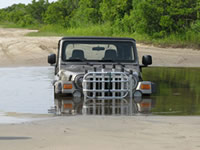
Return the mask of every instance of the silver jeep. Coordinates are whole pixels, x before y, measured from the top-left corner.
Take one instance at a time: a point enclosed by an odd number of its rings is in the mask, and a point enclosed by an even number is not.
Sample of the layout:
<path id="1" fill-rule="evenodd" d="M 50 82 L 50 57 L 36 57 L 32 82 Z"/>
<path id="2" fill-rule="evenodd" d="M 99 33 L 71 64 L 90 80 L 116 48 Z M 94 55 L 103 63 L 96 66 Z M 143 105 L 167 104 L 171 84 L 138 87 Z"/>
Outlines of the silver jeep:
<path id="1" fill-rule="evenodd" d="M 141 73 L 142 72 L 142 68 L 152 64 L 152 57 L 149 55 L 143 56 L 142 61 L 143 65 L 139 65 L 138 55 L 136 47 L 136 43 L 134 39 L 130 38 L 117 38 L 95 37 L 64 37 L 59 41 L 57 54 L 50 54 L 48 57 L 48 63 L 55 66 L 55 79 L 53 83 L 55 99 L 57 103 L 57 112 L 64 113 L 68 110 L 73 108 L 73 105 L 67 102 L 71 101 L 79 103 L 81 101 L 85 102 L 92 100 L 102 101 L 109 100 L 135 100 L 139 101 L 144 96 L 148 96 L 154 92 L 154 84 L 149 81 L 143 81 Z"/>

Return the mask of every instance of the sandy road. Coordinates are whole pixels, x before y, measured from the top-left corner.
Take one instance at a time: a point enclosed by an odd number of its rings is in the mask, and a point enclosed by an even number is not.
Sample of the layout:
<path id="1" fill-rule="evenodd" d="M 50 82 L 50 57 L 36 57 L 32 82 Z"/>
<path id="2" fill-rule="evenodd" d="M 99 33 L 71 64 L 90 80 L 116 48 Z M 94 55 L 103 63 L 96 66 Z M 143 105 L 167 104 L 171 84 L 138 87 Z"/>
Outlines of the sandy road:
<path id="1" fill-rule="evenodd" d="M 139 44 L 137 46 L 138 48 L 140 60 L 141 60 L 142 56 L 143 55 L 147 54 L 152 55 L 153 59 L 153 65 L 156 66 L 161 66 L 180 67 L 200 67 L 200 50 L 189 49 L 185 48 L 161 48 L 150 46 Z"/>
<path id="2" fill-rule="evenodd" d="M 0 28 L 0 56 L 1 60 L 0 62 L 0 66 L 32 66 L 43 65 L 47 65 L 47 55 L 56 51 L 57 47 L 57 43 L 60 38 L 58 37 L 25 37 L 24 35 L 28 33 L 29 32 L 37 32 L 33 30 L 19 29 L 4 29 Z"/>
<path id="3" fill-rule="evenodd" d="M 146 116 L 119 117 L 92 117 L 76 116 L 74 117 L 58 117 L 43 121 L 39 121 L 22 124 L 0 125 L 0 146 L 2 150 L 22 150 L 26 149 L 31 150 L 100 150 L 170 150 L 200 150 L 200 145 L 199 141 L 200 137 L 200 129 L 199 127 L 200 121 L 199 117 L 169 117 L 152 116 L 144 117 Z"/>
<path id="4" fill-rule="evenodd" d="M 29 37 L 23 36 L 30 32 L 37 32 L 33 30 L 19 29 L 10 29 L 0 28 L 0 56 L 1 60 L 0 62 L 0 66 L 28 66 L 47 65 L 47 55 L 51 53 L 55 53 L 57 49 L 57 43 L 60 37 Z M 138 44 L 137 44 L 140 60 L 141 60 L 142 55 L 149 54 L 153 56 L 153 66 L 169 66 L 200 67 L 200 50 L 184 49 L 164 48 L 160 48 Z"/>

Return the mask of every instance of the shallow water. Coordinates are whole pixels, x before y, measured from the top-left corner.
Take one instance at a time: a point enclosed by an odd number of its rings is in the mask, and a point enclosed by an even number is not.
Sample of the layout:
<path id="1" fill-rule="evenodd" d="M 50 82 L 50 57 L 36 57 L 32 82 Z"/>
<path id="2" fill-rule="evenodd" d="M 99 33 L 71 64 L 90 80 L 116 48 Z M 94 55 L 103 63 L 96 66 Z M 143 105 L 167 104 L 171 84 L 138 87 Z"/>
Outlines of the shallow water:
<path id="1" fill-rule="evenodd" d="M 82 112 L 86 115 L 129 115 L 147 114 L 154 115 L 200 115 L 200 68 L 145 68 L 143 71 L 143 76 L 144 80 L 154 81 L 157 85 L 157 93 L 149 98 L 143 99 L 143 101 L 137 102 L 132 101 L 132 105 L 130 108 L 130 102 L 122 104 L 118 102 L 114 105 L 113 102 L 106 102 L 102 104 L 96 102 L 95 107 L 93 101 L 86 104 L 80 103 L 82 102 L 72 104 L 75 109 L 72 113 L 77 114 L 82 114 Z M 47 114 L 49 109 L 54 106 L 53 92 L 53 88 L 51 83 L 54 77 L 54 67 L 23 67 L 19 68 L 0 68 L 0 112 L 13 112 L 20 113 L 43 114 Z M 70 100 L 67 102 L 72 103 Z"/>
<path id="2" fill-rule="evenodd" d="M 157 93 L 152 97 L 155 97 L 155 105 L 152 109 L 152 113 L 154 114 L 165 115 L 200 115 L 200 68 L 145 68 L 143 72 L 143 76 L 144 80 L 150 80 L 156 83 L 157 87 Z"/>
<path id="3" fill-rule="evenodd" d="M 52 106 L 54 105 L 53 96 L 53 88 L 51 83 L 53 79 L 53 68 L 51 67 L 23 67 L 19 68 L 1 68 L 0 71 L 0 111 L 3 112 L 8 112 L 27 113 L 44 114 L 48 113 L 48 109 Z"/>

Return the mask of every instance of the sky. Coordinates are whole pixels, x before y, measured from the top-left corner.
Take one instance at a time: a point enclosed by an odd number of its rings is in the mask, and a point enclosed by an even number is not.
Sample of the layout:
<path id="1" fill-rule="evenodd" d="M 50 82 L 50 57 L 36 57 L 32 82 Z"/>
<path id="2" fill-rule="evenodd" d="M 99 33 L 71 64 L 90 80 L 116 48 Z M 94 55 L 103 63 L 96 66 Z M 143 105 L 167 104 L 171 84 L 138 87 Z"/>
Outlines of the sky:
<path id="1" fill-rule="evenodd" d="M 14 4 L 22 3 L 26 4 L 31 3 L 32 0 L 0 0 L 0 9 L 3 8 L 5 8 Z M 49 0 L 49 2 L 55 1 L 57 0 Z"/>

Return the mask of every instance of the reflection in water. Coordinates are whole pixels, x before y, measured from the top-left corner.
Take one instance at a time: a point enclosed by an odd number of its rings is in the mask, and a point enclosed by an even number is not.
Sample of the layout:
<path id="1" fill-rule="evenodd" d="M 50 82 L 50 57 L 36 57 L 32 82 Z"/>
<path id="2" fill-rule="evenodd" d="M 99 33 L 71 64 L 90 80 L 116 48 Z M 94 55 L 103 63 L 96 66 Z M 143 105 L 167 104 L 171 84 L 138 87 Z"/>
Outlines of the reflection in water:
<path id="1" fill-rule="evenodd" d="M 144 80 L 150 80 L 156 83 L 157 87 L 157 93 L 153 96 L 156 97 L 156 104 L 152 111 L 153 114 L 166 115 L 200 115 L 200 68 L 145 68 L 143 71 L 143 76 Z"/>
<path id="2" fill-rule="evenodd" d="M 140 102 L 129 101 L 125 100 L 121 101 L 117 100 L 113 102 L 112 100 L 108 101 L 93 101 L 91 100 L 85 103 L 81 100 L 75 99 L 74 100 L 70 99 L 64 101 L 56 102 L 55 105 L 67 114 L 81 114 L 94 115 L 92 114 L 101 115 L 122 115 L 145 114 L 174 115 L 200 115 L 200 68 L 150 68 L 143 68 L 143 79 L 155 82 L 157 86 L 157 93 L 152 96 L 148 99 L 144 99 Z M 23 67 L 19 68 L 0 68 L 0 112 L 34 113 L 39 114 L 44 114 L 48 113 L 48 109 L 54 106 L 52 82 L 54 78 L 54 67 Z M 60 112 L 58 108 L 56 112 Z"/>
<path id="3" fill-rule="evenodd" d="M 130 115 L 137 110 L 136 106 L 135 104 L 131 104 L 132 101 L 128 102 L 126 99 L 118 100 L 112 99 L 114 100 L 89 100 L 86 102 L 84 102 L 83 109 L 83 114 L 86 115 Z"/>
<path id="4" fill-rule="evenodd" d="M 144 99 L 140 102 L 136 103 L 134 101 L 130 104 L 132 102 L 126 100 L 113 102 L 112 100 L 108 101 L 89 101 L 85 103 L 82 102 L 79 107 L 79 111 L 78 115 L 82 113 L 81 108 L 83 108 L 83 113 L 89 115 L 129 115 L 138 114 L 171 115 L 200 115 L 200 68 L 161 68 L 157 67 L 153 68 L 149 67 L 150 68 L 144 68 L 143 72 L 143 76 L 144 80 L 148 81 L 153 81 L 157 86 L 157 93 L 156 93 L 148 99 Z M 76 112 L 76 109 L 73 110 Z"/>
<path id="5" fill-rule="evenodd" d="M 132 101 L 124 99 L 120 100 L 115 99 L 109 100 L 91 100 L 85 101 L 82 99 L 66 100 L 68 99 L 59 100 L 55 99 L 55 112 L 56 114 L 75 115 L 79 114 L 86 115 L 126 115 L 131 116 L 129 115 L 144 114 L 150 114 L 153 106 L 153 100 L 149 98 L 147 98 L 142 100 L 139 102 L 135 102 L 133 99 Z"/>

